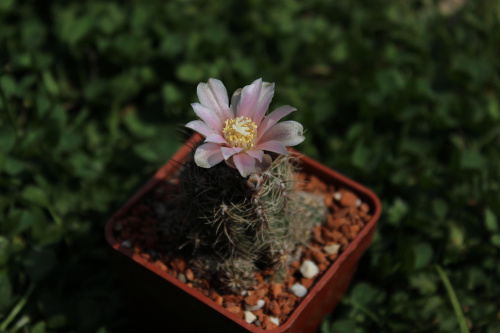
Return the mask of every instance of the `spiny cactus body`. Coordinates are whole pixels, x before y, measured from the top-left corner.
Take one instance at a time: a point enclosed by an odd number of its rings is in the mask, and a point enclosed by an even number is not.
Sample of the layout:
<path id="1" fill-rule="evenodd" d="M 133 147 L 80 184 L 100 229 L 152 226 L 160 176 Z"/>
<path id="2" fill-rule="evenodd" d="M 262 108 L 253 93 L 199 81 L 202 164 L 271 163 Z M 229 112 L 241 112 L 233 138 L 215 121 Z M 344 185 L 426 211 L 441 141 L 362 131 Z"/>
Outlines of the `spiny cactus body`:
<path id="1" fill-rule="evenodd" d="M 296 159 L 289 156 L 277 155 L 268 169 L 259 174 L 253 174 L 246 178 L 241 177 L 238 171 L 222 162 L 211 168 L 201 168 L 190 160 L 184 165 L 179 177 L 180 185 L 179 205 L 176 209 L 177 218 L 166 221 L 166 227 L 178 246 L 189 260 L 195 272 L 201 276 L 214 277 L 221 283 L 220 288 L 237 292 L 248 289 L 256 284 L 255 273 L 260 270 L 270 268 L 276 272 L 273 278 L 278 281 L 285 275 L 288 265 L 300 256 L 300 246 L 307 242 L 311 229 L 326 219 L 326 209 L 322 198 L 310 193 L 302 192 L 294 177 Z"/>

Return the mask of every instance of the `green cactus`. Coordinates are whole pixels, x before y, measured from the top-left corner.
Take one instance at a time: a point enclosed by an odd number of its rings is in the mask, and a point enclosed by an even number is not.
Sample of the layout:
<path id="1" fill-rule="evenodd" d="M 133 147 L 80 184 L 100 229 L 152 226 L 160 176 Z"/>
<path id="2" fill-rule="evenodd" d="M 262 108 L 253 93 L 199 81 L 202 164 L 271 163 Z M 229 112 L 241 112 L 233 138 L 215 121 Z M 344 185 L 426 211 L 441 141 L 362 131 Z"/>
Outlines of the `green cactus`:
<path id="1" fill-rule="evenodd" d="M 301 191 L 294 174 L 298 160 L 291 156 L 276 155 L 270 167 L 262 173 L 243 178 L 237 170 L 223 163 L 207 169 L 197 166 L 192 159 L 185 163 L 179 176 L 180 187 L 176 217 L 166 222 L 167 231 L 173 238 L 174 243 L 183 253 L 190 263 L 195 273 L 204 277 L 215 277 L 220 283 L 220 289 L 237 292 L 250 288 L 256 284 L 255 273 L 262 269 L 270 268 L 277 273 L 271 279 L 278 281 L 285 276 L 289 264 L 300 257 L 300 247 L 308 241 L 311 228 L 326 220 L 326 208 L 322 197 Z"/>

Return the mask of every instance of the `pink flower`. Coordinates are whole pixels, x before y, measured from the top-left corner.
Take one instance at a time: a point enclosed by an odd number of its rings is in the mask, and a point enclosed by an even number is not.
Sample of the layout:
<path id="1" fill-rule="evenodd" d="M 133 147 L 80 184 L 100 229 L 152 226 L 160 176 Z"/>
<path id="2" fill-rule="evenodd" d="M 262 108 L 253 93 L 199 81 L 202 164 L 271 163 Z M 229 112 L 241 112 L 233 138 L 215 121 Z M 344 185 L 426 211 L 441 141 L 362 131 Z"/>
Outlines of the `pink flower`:
<path id="1" fill-rule="evenodd" d="M 252 173 L 265 169 L 271 157 L 263 152 L 266 151 L 281 154 L 288 154 L 286 146 L 295 146 L 304 140 L 303 127 L 300 123 L 293 121 L 285 121 L 278 123 L 278 121 L 296 109 L 290 106 L 282 106 L 267 115 L 265 115 L 274 94 L 274 83 L 263 82 L 260 78 L 242 89 L 236 90 L 232 97 L 230 107 L 226 89 L 221 81 L 214 79 L 209 79 L 208 83 L 198 83 L 197 92 L 200 103 L 193 103 L 192 107 L 200 120 L 191 121 L 185 126 L 198 132 L 206 138 L 204 143 L 196 149 L 194 158 L 197 165 L 204 168 L 209 168 L 225 160 L 227 164 L 238 169 L 242 177 L 246 177 Z"/>

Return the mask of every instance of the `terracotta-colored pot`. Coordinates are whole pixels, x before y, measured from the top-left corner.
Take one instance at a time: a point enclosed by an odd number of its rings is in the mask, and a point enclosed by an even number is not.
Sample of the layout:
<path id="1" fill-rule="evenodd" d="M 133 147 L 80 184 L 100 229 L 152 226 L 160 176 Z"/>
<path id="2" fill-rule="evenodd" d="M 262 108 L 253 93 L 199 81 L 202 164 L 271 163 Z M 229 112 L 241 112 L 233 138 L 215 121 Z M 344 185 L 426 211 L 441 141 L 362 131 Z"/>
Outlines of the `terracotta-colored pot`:
<path id="1" fill-rule="evenodd" d="M 376 224 L 381 212 L 381 204 L 376 195 L 368 189 L 348 178 L 305 156 L 301 156 L 303 171 L 314 175 L 326 183 L 350 190 L 370 206 L 372 218 L 311 289 L 286 322 L 276 329 L 268 331 L 247 323 L 201 293 L 187 286 L 175 278 L 120 244 L 113 235 L 114 226 L 117 221 L 127 215 L 128 210 L 160 182 L 173 176 L 179 167 L 177 162 L 186 160 L 194 144 L 200 141 L 202 137 L 195 135 L 108 221 L 105 230 L 106 239 L 111 246 L 111 259 L 120 277 L 130 309 L 130 322 L 143 332 L 228 332 L 314 332 L 319 326 L 324 316 L 332 312 L 347 289 L 360 257 L 372 241 Z"/>

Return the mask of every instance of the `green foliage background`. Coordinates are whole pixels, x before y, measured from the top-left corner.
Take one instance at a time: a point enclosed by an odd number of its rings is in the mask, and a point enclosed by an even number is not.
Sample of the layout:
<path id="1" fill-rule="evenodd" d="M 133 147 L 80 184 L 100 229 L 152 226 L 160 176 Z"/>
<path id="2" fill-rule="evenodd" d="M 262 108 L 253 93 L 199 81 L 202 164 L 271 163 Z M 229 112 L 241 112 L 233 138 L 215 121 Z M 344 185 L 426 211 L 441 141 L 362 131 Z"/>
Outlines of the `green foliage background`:
<path id="1" fill-rule="evenodd" d="M 122 332 L 128 328 L 128 319 L 121 303 L 116 277 L 108 266 L 103 229 L 105 221 L 146 179 L 175 152 L 185 138 L 181 125 L 195 118 L 189 104 L 196 101 L 196 84 L 211 77 L 221 79 L 231 92 L 259 77 L 278 83 L 272 107 L 289 104 L 299 108 L 292 118 L 303 123 L 308 132 L 299 150 L 375 190 L 385 207 L 374 241 L 363 260 L 347 294 L 335 312 L 322 323 L 323 332 L 500 332 L 500 193 L 500 109 L 499 104 L 500 2 L 485 0 L 468 1 L 454 13 L 445 10 L 445 1 L 322 0 L 166 1 L 0 1 L 0 332 Z"/>

